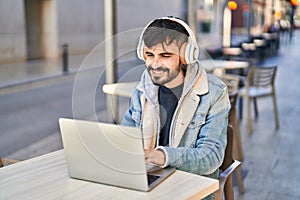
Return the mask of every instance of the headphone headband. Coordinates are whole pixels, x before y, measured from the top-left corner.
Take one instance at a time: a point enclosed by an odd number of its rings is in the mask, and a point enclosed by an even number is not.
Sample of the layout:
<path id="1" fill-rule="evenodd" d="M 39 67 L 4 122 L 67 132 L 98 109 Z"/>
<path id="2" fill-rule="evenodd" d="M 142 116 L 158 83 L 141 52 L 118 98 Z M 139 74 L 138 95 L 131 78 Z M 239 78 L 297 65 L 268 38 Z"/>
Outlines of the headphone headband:
<path id="1" fill-rule="evenodd" d="M 187 23 L 180 19 L 172 17 L 162 17 L 154 20 L 150 21 L 147 25 L 142 31 L 140 36 L 139 41 L 137 48 L 137 54 L 139 59 L 144 60 L 145 60 L 144 56 L 143 55 L 143 51 L 144 45 L 143 36 L 146 30 L 150 25 L 152 23 L 156 20 L 163 19 L 173 21 L 183 26 L 188 33 L 189 35 L 188 43 L 185 50 L 185 60 L 187 64 L 189 64 L 194 63 L 197 59 L 199 55 L 199 50 L 195 35 L 194 34 L 190 27 L 189 27 Z"/>
<path id="2" fill-rule="evenodd" d="M 196 44 L 197 44 L 196 38 L 192 30 L 187 23 L 180 19 L 173 17 L 162 17 L 158 19 L 164 19 L 176 22 L 184 27 L 188 33 L 190 38 L 192 41 L 193 42 Z"/>

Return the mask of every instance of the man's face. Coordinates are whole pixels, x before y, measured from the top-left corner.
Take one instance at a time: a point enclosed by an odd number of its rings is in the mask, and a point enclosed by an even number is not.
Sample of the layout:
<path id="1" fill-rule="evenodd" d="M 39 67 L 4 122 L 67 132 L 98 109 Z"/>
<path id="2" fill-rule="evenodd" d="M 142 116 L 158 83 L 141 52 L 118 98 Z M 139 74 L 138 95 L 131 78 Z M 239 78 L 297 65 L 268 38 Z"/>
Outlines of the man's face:
<path id="1" fill-rule="evenodd" d="M 164 45 L 160 44 L 155 45 L 151 47 L 145 46 L 143 50 L 146 64 L 149 73 L 151 77 L 154 84 L 163 85 L 167 87 L 172 88 L 177 86 L 183 83 L 184 77 L 183 71 L 181 67 L 180 56 L 180 49 L 175 41 L 168 45 L 165 42 Z M 182 48 L 185 46 L 183 44 Z"/>

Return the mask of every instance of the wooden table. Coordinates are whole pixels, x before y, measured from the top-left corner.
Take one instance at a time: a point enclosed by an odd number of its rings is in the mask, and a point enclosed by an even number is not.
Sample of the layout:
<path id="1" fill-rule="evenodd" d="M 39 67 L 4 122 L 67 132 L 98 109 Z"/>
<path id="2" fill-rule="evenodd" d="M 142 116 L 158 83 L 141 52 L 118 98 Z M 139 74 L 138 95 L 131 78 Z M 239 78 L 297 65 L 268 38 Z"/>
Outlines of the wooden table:
<path id="1" fill-rule="evenodd" d="M 224 55 L 231 56 L 237 56 L 242 54 L 242 49 L 237 47 L 224 47 L 222 50 Z"/>
<path id="2" fill-rule="evenodd" d="M 238 69 L 247 68 L 249 67 L 249 63 L 245 61 L 241 61 L 225 60 L 201 60 L 200 63 L 205 70 L 210 72 L 218 68 L 225 69 Z"/>
<path id="3" fill-rule="evenodd" d="M 18 199 L 22 200 L 41 199 L 45 200 L 50 199 L 135 199 L 181 199 L 201 199 L 217 190 L 219 186 L 218 180 L 212 179 L 181 171 L 178 170 L 167 179 L 149 192 L 143 192 L 106 185 L 90 182 L 69 178 L 67 171 L 65 158 L 63 149 L 55 152 L 7 166 L 0 169 L 0 199 Z"/>
<path id="4" fill-rule="evenodd" d="M 104 93 L 112 95 L 116 95 L 124 97 L 126 97 L 130 98 L 135 87 L 138 83 L 139 82 L 123 82 L 123 83 L 105 84 L 104 84 L 102 89 Z"/>
<path id="5" fill-rule="evenodd" d="M 201 60 L 200 63 L 204 69 L 208 72 L 215 74 L 219 76 L 224 73 L 225 70 L 240 69 L 244 69 L 249 67 L 249 63 L 245 61 L 241 61 L 223 60 Z"/>

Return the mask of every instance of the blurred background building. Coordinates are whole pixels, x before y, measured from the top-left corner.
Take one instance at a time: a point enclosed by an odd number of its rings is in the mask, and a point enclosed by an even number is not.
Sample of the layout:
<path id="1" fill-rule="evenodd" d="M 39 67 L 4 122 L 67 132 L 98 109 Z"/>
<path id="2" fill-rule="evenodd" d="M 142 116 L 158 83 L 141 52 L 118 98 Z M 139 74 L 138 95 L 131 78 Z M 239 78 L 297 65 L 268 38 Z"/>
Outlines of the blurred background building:
<path id="1" fill-rule="evenodd" d="M 62 1 L 52 0 L 11 0 L 9 1 L 0 1 L 0 64 L 37 59 L 55 59 L 60 57 L 62 45 L 68 43 L 70 55 L 85 54 L 89 52 L 98 44 L 104 40 L 104 0 L 66 0 Z M 116 18 L 116 33 L 132 29 L 144 27 L 147 22 L 157 17 L 169 15 L 175 15 L 187 20 L 197 33 L 199 43 L 205 47 L 221 46 L 223 34 L 223 23 L 228 23 L 224 17 L 224 10 L 227 6 L 229 0 L 167 0 L 163 1 L 155 0 L 151 1 L 141 0 L 136 1 L 128 0 L 115 0 L 116 10 L 115 14 Z M 289 27 L 292 18 L 296 26 L 298 24 L 299 12 L 292 7 L 289 0 L 234 0 L 236 7 L 232 11 L 232 33 L 249 35 L 252 34 L 258 34 L 268 31 L 271 26 L 276 20 L 281 19 L 285 20 L 283 26 Z M 135 47 L 136 43 L 123 44 L 127 42 L 123 40 L 119 47 L 130 46 Z M 189 14 L 191 4 L 194 12 Z M 188 19 L 190 16 L 194 16 L 194 20 Z"/>
<path id="2" fill-rule="evenodd" d="M 104 0 L 89 0 L 85 1 L 79 0 L 66 0 L 62 1 L 52 0 L 14 0 L 10 1 L 0 1 L 0 64 L 4 63 L 22 61 L 30 59 L 50 59 L 59 57 L 62 44 L 68 44 L 70 54 L 85 54 L 89 52 L 98 44 L 104 40 Z M 158 16 L 171 15 L 183 16 L 184 9 L 182 0 L 175 1 L 171 0 L 163 1 L 151 1 L 141 0 L 137 1 L 127 0 L 118 0 L 116 3 L 116 15 L 117 19 L 116 26 L 116 31 L 119 32 L 131 29 L 143 27 L 148 21 Z M 134 46 L 137 44 L 129 44 Z"/>

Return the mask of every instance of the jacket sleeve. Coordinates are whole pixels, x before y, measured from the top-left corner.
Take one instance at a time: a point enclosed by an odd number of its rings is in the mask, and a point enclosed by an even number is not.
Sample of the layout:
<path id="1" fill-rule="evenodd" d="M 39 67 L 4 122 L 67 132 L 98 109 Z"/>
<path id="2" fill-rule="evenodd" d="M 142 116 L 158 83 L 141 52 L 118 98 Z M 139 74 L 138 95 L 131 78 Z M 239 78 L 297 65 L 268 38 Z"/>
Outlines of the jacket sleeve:
<path id="1" fill-rule="evenodd" d="M 140 94 L 137 89 L 135 89 L 130 100 L 130 105 L 123 117 L 122 120 L 121 124 L 127 126 L 132 126 L 139 127 L 141 126 L 141 122 L 142 110 L 140 99 Z"/>
<path id="2" fill-rule="evenodd" d="M 203 175 L 207 175 L 212 173 L 216 171 L 222 163 L 224 157 L 224 153 L 227 142 L 227 137 L 228 113 L 230 108 L 230 104 L 228 96 L 227 88 L 224 87 L 214 92 L 210 92 L 203 98 L 210 98 L 208 111 L 206 117 L 205 123 L 200 127 L 195 143 L 194 147 L 188 146 L 180 146 L 176 148 L 166 147 L 157 147 L 164 151 L 167 156 L 166 162 L 164 166 L 168 166 L 168 165 L 176 167 L 178 169 L 194 173 Z"/>

